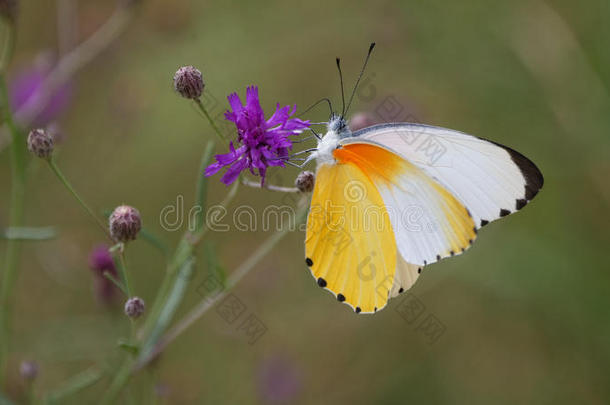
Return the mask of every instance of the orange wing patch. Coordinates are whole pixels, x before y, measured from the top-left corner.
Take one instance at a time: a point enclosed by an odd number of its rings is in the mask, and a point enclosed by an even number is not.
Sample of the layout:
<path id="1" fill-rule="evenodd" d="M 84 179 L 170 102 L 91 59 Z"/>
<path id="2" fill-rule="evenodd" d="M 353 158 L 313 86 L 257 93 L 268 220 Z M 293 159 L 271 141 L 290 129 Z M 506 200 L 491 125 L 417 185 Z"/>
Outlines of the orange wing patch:
<path id="1" fill-rule="evenodd" d="M 350 142 L 332 152 L 336 160 L 340 163 L 353 165 L 360 169 L 379 191 L 390 214 L 399 250 L 406 262 L 418 265 L 425 265 L 463 252 L 470 246 L 476 237 L 475 224 L 466 207 L 443 186 L 407 160 L 382 146 L 369 142 Z M 408 223 L 409 215 L 419 213 L 421 218 L 425 218 L 425 224 Z"/>

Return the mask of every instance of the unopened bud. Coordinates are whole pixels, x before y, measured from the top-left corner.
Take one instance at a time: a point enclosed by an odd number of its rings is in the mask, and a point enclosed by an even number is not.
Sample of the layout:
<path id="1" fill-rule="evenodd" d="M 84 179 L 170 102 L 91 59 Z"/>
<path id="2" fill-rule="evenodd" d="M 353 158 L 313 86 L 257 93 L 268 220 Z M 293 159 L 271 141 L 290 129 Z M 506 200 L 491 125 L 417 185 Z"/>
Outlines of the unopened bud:
<path id="1" fill-rule="evenodd" d="M 124 310 L 126 315 L 131 318 L 135 319 L 139 317 L 144 313 L 145 309 L 145 303 L 141 298 L 137 297 L 129 298 L 125 304 Z"/>
<path id="2" fill-rule="evenodd" d="M 0 0 L 0 16 L 1 16 L 12 22 L 15 20 L 17 12 L 18 4 L 18 0 Z"/>
<path id="3" fill-rule="evenodd" d="M 204 87 L 204 83 L 202 73 L 197 69 L 192 66 L 187 66 L 179 68 L 174 77 L 174 89 L 182 96 L 189 99 L 197 99 L 201 97 Z"/>
<path id="4" fill-rule="evenodd" d="M 302 171 L 297 177 L 295 181 L 295 186 L 302 192 L 310 192 L 313 190 L 315 182 L 315 176 L 313 172 L 307 171 Z"/>
<path id="5" fill-rule="evenodd" d="M 27 139 L 27 144 L 28 150 L 37 156 L 41 158 L 48 158 L 52 154 L 54 145 L 53 138 L 48 132 L 43 129 L 35 129 L 29 132 Z"/>
<path id="6" fill-rule="evenodd" d="M 109 219 L 109 228 L 111 237 L 118 242 L 127 242 L 136 239 L 137 235 L 141 228 L 141 219 L 139 211 L 131 206 L 121 205 L 114 210 Z"/>
<path id="7" fill-rule="evenodd" d="M 23 361 L 20 365 L 20 373 L 21 377 L 25 380 L 32 381 L 36 379 L 39 371 L 39 367 L 37 363 L 32 361 Z"/>

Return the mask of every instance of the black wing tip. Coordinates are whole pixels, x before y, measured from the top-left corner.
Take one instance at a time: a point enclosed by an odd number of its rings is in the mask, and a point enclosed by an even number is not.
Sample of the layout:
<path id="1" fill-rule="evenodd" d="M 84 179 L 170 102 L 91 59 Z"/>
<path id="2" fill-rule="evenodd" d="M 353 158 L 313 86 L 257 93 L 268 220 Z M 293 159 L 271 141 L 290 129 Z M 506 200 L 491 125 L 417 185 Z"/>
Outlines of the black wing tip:
<path id="1" fill-rule="evenodd" d="M 531 201 L 543 187 L 544 183 L 544 177 L 536 164 L 519 152 L 509 147 L 492 141 L 489 141 L 502 148 L 507 151 L 521 172 L 525 180 L 525 198 L 527 202 Z"/>

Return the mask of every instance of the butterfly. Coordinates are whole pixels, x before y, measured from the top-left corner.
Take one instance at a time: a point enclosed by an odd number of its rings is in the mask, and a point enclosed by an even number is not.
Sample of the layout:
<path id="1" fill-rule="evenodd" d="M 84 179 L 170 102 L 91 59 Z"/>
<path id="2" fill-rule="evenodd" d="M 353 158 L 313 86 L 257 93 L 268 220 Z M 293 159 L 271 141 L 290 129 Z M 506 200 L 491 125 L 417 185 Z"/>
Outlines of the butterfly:
<path id="1" fill-rule="evenodd" d="M 374 313 L 387 306 L 388 300 L 413 286 L 425 266 L 465 252 L 476 240 L 479 229 L 493 221 L 520 210 L 532 200 L 543 186 L 543 176 L 535 164 L 518 152 L 500 144 L 450 129 L 413 123 L 391 123 L 375 125 L 351 132 L 344 117 L 346 111 L 344 101 L 342 114 L 332 114 L 325 135 L 319 138 L 317 147 L 308 158 L 317 162 L 316 179 L 307 221 L 305 248 L 305 262 L 319 286 L 333 293 L 337 300 L 348 305 L 357 313 Z M 370 48 L 356 86 L 361 78 L 375 43 Z M 340 77 L 343 84 L 340 66 L 337 58 Z"/>

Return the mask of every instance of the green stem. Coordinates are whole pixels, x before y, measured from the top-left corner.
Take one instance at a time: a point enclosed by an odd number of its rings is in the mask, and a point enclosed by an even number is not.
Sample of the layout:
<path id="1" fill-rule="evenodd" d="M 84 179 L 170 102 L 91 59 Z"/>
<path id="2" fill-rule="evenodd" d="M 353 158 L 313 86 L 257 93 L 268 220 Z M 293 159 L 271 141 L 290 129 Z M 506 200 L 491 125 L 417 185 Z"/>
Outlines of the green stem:
<path id="1" fill-rule="evenodd" d="M 121 274 L 125 288 L 125 291 L 129 299 L 130 298 L 132 297 L 132 294 L 128 277 L 128 273 L 126 263 L 125 255 L 124 251 L 125 247 L 124 244 L 119 250 L 119 259 Z"/>
<path id="2" fill-rule="evenodd" d="M 92 217 L 103 232 L 107 235 L 110 240 L 112 240 L 107 227 L 93 211 L 83 200 L 72 186 L 56 164 L 54 159 L 52 156 L 48 161 L 50 167 L 60 181 L 72 195 L 79 203 L 84 210 Z"/>
<path id="3" fill-rule="evenodd" d="M 200 99 L 196 99 L 195 104 L 198 108 L 204 115 L 205 116 L 217 135 L 226 145 L 227 141 L 226 137 L 222 133 L 212 118 L 203 104 L 202 104 Z"/>
<path id="4" fill-rule="evenodd" d="M 204 173 L 211 160 L 214 149 L 214 141 L 209 141 L 202 156 L 201 161 L 200 168 L 198 173 L 196 191 L 196 206 L 199 211 L 196 219 L 195 228 L 195 232 L 199 231 L 202 227 L 205 219 L 207 195 L 207 179 Z"/>
<path id="5" fill-rule="evenodd" d="M 204 296 L 201 301 L 159 341 L 154 350 L 138 363 L 138 368 L 143 367 L 165 349 L 165 347 L 191 326 L 206 312 L 219 301 L 227 295 L 229 291 L 259 263 L 271 250 L 280 241 L 292 230 L 290 224 L 281 230 L 268 237 L 231 275 L 228 279 L 223 290 L 218 292 L 212 296 Z M 304 220 L 307 209 L 306 204 L 302 204 L 294 218 L 294 228 Z"/>
<path id="6" fill-rule="evenodd" d="M 122 283 L 118 280 L 111 274 L 107 271 L 106 270 L 103 274 L 104 277 L 110 281 L 118 288 L 129 298 L 129 295 L 126 290 Z"/>
<path id="7" fill-rule="evenodd" d="M 65 398 L 74 394 L 94 384 L 103 377 L 103 373 L 95 368 L 90 368 L 72 377 L 57 389 L 46 396 L 43 402 L 50 405 L 62 403 Z"/>
<path id="8" fill-rule="evenodd" d="M 0 72 L 0 107 L 3 113 L 3 120 L 8 126 L 11 137 L 11 194 L 9 227 L 19 227 L 23 225 L 24 217 L 25 189 L 25 143 L 14 121 L 10 108 L 7 87 L 4 74 Z M 14 285 L 16 281 L 21 242 L 17 240 L 9 240 L 7 244 L 5 260 L 0 291 L 0 386 L 3 385 L 6 358 L 8 354 L 9 339 L 10 335 Z"/>
<path id="9" fill-rule="evenodd" d="M 16 37 L 13 22 L 9 22 L 5 20 L 4 23 L 6 27 L 5 39 L 4 44 L 0 58 L 0 72 L 4 73 L 9 62 L 12 58 L 14 52 L 15 44 Z"/>

